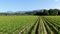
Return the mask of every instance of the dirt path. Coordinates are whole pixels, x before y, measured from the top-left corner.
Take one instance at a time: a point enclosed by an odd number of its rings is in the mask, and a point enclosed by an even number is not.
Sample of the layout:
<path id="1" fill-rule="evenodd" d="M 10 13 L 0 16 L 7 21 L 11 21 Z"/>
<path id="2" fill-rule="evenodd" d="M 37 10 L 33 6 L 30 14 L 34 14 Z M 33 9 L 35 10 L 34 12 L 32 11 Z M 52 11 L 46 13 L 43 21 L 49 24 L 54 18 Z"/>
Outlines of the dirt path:
<path id="1" fill-rule="evenodd" d="M 44 25 L 43 19 L 42 17 L 42 22 L 44 30 L 44 34 L 47 34 L 47 31 Z"/>
<path id="2" fill-rule="evenodd" d="M 44 30 L 44 34 L 47 34 L 47 31 L 44 25 L 43 26 Z"/>
<path id="3" fill-rule="evenodd" d="M 43 22 L 43 18 L 41 16 L 40 18 L 39 29 L 39 34 L 47 34 L 47 32 Z"/>
<path id="4" fill-rule="evenodd" d="M 26 34 L 31 34 L 31 33 L 35 26 L 38 20 L 38 24 L 36 28 L 35 34 L 47 34 L 47 32 L 43 22 L 43 19 L 40 17 L 38 17 L 38 18 L 34 24 L 30 29 L 28 33 Z M 21 34 L 24 32 L 25 28 L 18 33 Z"/>
<path id="5" fill-rule="evenodd" d="M 18 33 L 21 34 L 22 34 L 26 28 L 25 28 Z"/>
<path id="6" fill-rule="evenodd" d="M 47 33 L 45 26 L 44 27 L 44 34 L 48 34 Z"/>

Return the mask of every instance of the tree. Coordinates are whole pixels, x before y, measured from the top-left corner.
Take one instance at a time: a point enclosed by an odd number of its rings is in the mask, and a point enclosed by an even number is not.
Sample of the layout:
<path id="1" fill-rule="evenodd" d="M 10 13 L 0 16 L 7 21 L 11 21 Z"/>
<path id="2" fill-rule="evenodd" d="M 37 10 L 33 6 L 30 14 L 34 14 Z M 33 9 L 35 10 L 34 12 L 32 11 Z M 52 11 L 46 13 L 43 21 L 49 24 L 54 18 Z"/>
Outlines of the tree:
<path id="1" fill-rule="evenodd" d="M 43 15 L 49 15 L 49 14 L 48 10 L 44 9 L 43 10 Z"/>
<path id="2" fill-rule="evenodd" d="M 35 14 L 36 15 L 43 15 L 43 14 L 42 10 L 38 10 Z"/>
<path id="3" fill-rule="evenodd" d="M 49 15 L 57 15 L 58 13 L 59 12 L 55 9 L 50 9 L 49 11 L 48 9 Z"/>

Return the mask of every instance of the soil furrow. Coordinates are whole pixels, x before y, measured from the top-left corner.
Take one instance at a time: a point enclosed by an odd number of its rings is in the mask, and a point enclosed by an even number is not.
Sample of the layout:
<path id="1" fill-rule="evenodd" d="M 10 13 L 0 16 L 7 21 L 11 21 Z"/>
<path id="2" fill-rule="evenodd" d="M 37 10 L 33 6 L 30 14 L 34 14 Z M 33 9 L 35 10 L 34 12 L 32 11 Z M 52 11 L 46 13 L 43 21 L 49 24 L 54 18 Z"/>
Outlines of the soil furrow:
<path id="1" fill-rule="evenodd" d="M 31 33 L 34 28 L 34 27 L 36 24 L 39 18 L 39 16 L 36 22 L 35 22 L 33 26 L 32 26 L 27 34 L 31 34 Z"/>
<path id="2" fill-rule="evenodd" d="M 39 21 L 38 19 L 38 24 L 36 29 L 35 34 L 38 34 L 39 25 Z"/>

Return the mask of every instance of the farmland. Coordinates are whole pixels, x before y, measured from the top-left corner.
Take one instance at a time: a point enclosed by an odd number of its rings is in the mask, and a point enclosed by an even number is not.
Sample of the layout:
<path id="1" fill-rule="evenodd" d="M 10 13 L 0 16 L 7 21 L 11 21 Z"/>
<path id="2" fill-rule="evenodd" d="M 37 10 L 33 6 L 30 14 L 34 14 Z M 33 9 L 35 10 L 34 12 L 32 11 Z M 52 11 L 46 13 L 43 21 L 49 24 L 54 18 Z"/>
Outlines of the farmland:
<path id="1" fill-rule="evenodd" d="M 0 16 L 0 34 L 60 34 L 60 16 Z"/>
<path id="2" fill-rule="evenodd" d="M 26 28 L 30 29 L 28 28 L 31 27 L 34 23 L 37 18 L 36 16 L 0 16 L 0 34 L 19 34 L 19 33 L 22 29 Z"/>
<path id="3" fill-rule="evenodd" d="M 46 29 L 48 32 L 46 33 L 51 34 L 60 34 L 60 16 L 46 16 L 44 17 L 45 23 L 44 21 Z"/>

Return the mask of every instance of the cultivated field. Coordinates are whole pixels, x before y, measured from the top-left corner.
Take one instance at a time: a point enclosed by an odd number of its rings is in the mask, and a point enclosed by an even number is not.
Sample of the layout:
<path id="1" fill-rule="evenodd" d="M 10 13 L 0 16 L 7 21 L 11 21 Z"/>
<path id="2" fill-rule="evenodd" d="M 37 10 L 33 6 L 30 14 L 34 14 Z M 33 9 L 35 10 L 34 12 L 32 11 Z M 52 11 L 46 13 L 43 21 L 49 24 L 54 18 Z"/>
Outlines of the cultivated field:
<path id="1" fill-rule="evenodd" d="M 22 30 L 26 28 L 27 30 L 28 31 L 37 19 L 37 16 L 0 16 L 0 34 L 19 34 Z M 26 31 L 25 33 L 27 33 Z"/>
<path id="2" fill-rule="evenodd" d="M 60 16 L 0 16 L 0 34 L 60 34 Z"/>
<path id="3" fill-rule="evenodd" d="M 60 16 L 46 16 L 44 17 L 43 17 L 45 22 L 44 23 L 46 24 L 44 24 L 46 28 L 48 34 L 60 34 Z"/>

